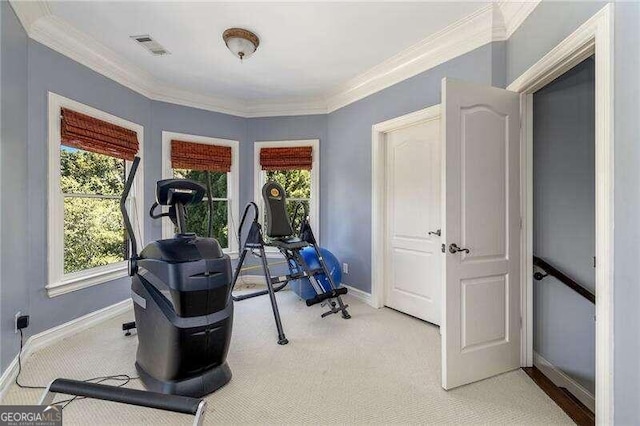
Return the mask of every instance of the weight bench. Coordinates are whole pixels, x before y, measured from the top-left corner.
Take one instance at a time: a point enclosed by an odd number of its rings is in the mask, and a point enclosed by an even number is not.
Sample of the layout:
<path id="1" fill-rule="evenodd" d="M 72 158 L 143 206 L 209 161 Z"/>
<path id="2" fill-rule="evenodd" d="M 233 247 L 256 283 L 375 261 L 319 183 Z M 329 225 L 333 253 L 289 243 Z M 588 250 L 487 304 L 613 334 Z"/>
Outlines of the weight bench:
<path id="1" fill-rule="evenodd" d="M 247 254 L 252 254 L 260 258 L 267 286 L 267 289 L 243 295 L 232 295 L 234 301 L 240 301 L 263 295 L 269 295 L 278 333 L 278 344 L 283 345 L 288 343 L 284 333 L 275 294 L 284 288 L 290 281 L 308 278 L 317 296 L 305 301 L 308 307 L 328 300 L 329 310 L 321 315 L 322 318 L 340 312 L 345 320 L 351 318 L 347 310 L 348 306 L 344 304 L 340 296 L 347 293 L 347 289 L 336 285 L 323 258 L 308 220 L 308 212 L 305 205 L 299 204 L 294 211 L 294 220 L 297 216 L 300 206 L 305 207 L 299 231 L 296 235 L 294 231 L 286 209 L 286 195 L 284 189 L 276 182 L 270 181 L 263 186 L 262 193 L 266 211 L 266 233 L 268 240 L 264 240 L 261 226 L 258 220 L 259 212 L 256 203 L 250 202 L 246 207 L 238 231 L 239 240 L 249 211 L 253 207 L 254 215 L 233 276 L 232 290 L 237 281 Z M 264 246 L 276 247 L 284 257 L 289 265 L 290 273 L 284 276 L 271 277 Z M 321 268 L 310 269 L 299 251 L 307 247 L 313 247 Z M 324 288 L 315 277 L 320 274 L 324 274 L 328 278 L 329 288 Z"/>
<path id="2" fill-rule="evenodd" d="M 193 415 L 194 419 L 193 426 L 199 426 L 203 424 L 206 402 L 201 399 L 176 395 L 172 395 L 93 383 L 59 378 L 51 382 L 44 392 L 39 403 L 41 405 L 51 405 L 57 393 L 115 402 Z"/>

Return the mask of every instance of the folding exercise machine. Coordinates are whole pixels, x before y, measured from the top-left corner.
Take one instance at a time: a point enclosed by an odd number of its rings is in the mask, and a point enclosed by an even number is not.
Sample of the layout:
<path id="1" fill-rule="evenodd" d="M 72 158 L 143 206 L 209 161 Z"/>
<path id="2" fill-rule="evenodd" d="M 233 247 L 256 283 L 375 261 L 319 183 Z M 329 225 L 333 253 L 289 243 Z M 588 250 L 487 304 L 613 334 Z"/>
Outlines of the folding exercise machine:
<path id="1" fill-rule="evenodd" d="M 262 186 L 262 194 L 266 211 L 266 226 L 267 242 L 263 239 L 262 228 L 258 220 L 259 212 L 256 203 L 250 202 L 245 208 L 238 232 L 238 239 L 240 240 L 245 221 L 250 209 L 254 209 L 254 216 L 241 252 L 233 277 L 232 290 L 237 281 L 247 254 L 250 253 L 260 258 L 267 286 L 267 289 L 238 296 L 232 295 L 233 301 L 240 301 L 263 295 L 269 295 L 278 333 L 278 344 L 283 345 L 288 343 L 283 330 L 275 293 L 283 289 L 290 281 L 308 278 L 316 294 L 313 298 L 306 300 L 307 307 L 329 300 L 330 310 L 320 315 L 323 317 L 340 312 L 345 320 L 351 318 L 340 296 L 347 293 L 347 289 L 336 285 L 323 258 L 308 220 L 308 212 L 305 205 L 299 232 L 295 234 L 286 209 L 286 195 L 284 189 L 278 183 L 271 181 Z M 264 246 L 276 247 L 285 258 L 289 267 L 289 275 L 272 277 L 269 268 Z M 300 253 L 306 246 L 314 249 L 321 268 L 311 269 Z M 328 286 L 323 286 L 316 277 L 322 273 L 327 277 Z M 297 216 L 299 205 L 295 209 L 294 218 Z"/>

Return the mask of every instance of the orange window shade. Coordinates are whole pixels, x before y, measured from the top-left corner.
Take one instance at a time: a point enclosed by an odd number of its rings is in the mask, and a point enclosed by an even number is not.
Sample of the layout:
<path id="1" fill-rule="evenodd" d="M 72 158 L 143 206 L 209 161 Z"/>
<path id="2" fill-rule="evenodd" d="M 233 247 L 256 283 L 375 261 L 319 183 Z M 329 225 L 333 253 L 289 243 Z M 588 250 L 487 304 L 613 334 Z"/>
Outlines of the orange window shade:
<path id="1" fill-rule="evenodd" d="M 302 147 L 262 148 L 260 151 L 260 163 L 262 170 L 270 171 L 287 170 L 312 170 L 312 147 L 308 146 Z"/>
<path id="2" fill-rule="evenodd" d="M 139 146 L 136 132 L 111 123 L 88 116 L 66 108 L 62 108 L 61 113 L 61 143 L 64 145 L 113 157 L 131 161 L 138 152 Z"/>
<path id="3" fill-rule="evenodd" d="M 171 158 L 172 168 L 177 169 L 185 169 L 220 172 L 230 172 L 232 161 L 232 152 L 231 147 L 216 145 L 212 145 L 182 141 L 176 140 L 171 140 Z"/>

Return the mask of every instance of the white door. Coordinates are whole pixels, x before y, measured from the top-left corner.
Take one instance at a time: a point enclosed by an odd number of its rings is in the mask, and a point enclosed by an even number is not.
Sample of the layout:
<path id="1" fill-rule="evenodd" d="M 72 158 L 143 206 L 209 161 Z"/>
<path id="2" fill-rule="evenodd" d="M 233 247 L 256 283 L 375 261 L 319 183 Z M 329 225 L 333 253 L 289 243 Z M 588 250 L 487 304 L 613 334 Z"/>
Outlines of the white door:
<path id="1" fill-rule="evenodd" d="M 441 154 L 440 121 L 438 117 L 386 133 L 386 165 L 387 235 L 385 305 L 421 319 L 439 325 L 441 318 L 441 293 L 442 289 L 441 274 L 440 228 L 441 192 Z"/>
<path id="2" fill-rule="evenodd" d="M 520 245 L 519 168 L 519 142 L 520 138 L 519 97 L 516 93 L 500 89 L 444 79 L 442 86 L 442 127 L 445 150 L 443 162 L 445 169 L 443 228 L 443 241 L 446 245 L 442 337 L 442 386 L 448 389 L 479 380 L 520 367 L 520 292 L 519 267 Z"/>

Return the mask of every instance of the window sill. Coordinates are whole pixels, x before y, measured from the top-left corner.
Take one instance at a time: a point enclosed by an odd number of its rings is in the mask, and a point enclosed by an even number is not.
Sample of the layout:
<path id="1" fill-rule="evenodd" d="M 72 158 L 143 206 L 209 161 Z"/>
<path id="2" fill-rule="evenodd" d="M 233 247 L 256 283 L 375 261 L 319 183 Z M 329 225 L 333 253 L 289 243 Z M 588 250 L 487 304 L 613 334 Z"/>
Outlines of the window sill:
<path id="1" fill-rule="evenodd" d="M 49 284 L 45 287 L 49 298 L 51 298 L 96 285 L 105 283 L 110 281 L 128 276 L 128 262 L 125 261 L 115 264 L 98 267 L 87 270 L 65 275 L 60 281 Z"/>

